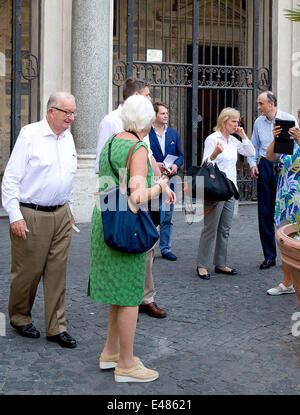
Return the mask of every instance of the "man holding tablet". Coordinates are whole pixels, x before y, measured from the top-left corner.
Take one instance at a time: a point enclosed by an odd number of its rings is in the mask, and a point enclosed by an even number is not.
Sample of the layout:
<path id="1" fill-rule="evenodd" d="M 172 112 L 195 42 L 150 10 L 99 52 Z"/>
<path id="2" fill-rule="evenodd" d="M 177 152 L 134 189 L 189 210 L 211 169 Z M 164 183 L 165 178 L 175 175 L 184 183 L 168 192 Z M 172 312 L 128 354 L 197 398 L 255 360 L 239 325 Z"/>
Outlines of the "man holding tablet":
<path id="1" fill-rule="evenodd" d="M 275 204 L 278 175 L 277 164 L 266 159 L 266 149 L 274 138 L 272 133 L 276 119 L 283 120 L 294 121 L 298 128 L 297 120 L 290 114 L 278 110 L 276 96 L 270 91 L 265 91 L 259 95 L 257 100 L 258 110 L 261 114 L 256 120 L 253 127 L 252 142 L 256 151 L 256 156 L 247 158 L 251 169 L 251 177 L 257 179 L 258 207 L 258 217 L 260 237 L 264 256 L 264 261 L 260 264 L 260 269 L 266 269 L 276 265 L 276 248 L 274 218 Z"/>

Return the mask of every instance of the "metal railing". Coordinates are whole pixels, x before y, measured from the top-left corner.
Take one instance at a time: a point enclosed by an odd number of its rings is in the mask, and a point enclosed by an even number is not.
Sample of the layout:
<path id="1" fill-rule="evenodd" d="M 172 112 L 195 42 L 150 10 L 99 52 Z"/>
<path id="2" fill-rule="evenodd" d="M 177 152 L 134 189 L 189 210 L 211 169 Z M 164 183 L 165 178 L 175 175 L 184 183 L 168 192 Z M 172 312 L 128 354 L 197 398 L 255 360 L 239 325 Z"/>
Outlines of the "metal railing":
<path id="1" fill-rule="evenodd" d="M 200 163 L 205 139 L 212 131 L 220 111 L 228 105 L 240 109 L 243 126 L 250 136 L 254 120 L 257 116 L 256 101 L 259 91 L 271 89 L 272 73 L 272 0 L 141 0 L 115 1 L 114 52 L 114 70 L 113 79 L 115 107 L 121 100 L 121 88 L 126 77 L 131 76 L 146 79 L 151 83 L 153 100 L 165 101 L 169 108 L 169 122 L 171 127 L 179 130 L 185 157 L 184 169 Z M 239 187 L 244 198 L 255 198 L 255 186 L 249 174 L 249 167 L 245 158 L 239 158 L 237 167 Z M 154 51 L 159 60 L 152 60 L 150 51 Z"/>

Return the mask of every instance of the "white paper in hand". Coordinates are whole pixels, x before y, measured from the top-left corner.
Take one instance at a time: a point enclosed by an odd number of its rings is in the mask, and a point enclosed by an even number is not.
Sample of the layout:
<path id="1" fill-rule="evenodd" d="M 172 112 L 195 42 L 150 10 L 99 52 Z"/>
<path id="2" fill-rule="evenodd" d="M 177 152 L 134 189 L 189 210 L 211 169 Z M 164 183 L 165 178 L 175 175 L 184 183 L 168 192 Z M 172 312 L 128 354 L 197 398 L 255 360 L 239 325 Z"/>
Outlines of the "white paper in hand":
<path id="1" fill-rule="evenodd" d="M 164 168 L 169 171 L 171 171 L 171 168 L 170 168 L 173 163 L 174 165 L 174 162 L 179 158 L 176 156 L 168 154 L 164 160 L 163 163 Z"/>

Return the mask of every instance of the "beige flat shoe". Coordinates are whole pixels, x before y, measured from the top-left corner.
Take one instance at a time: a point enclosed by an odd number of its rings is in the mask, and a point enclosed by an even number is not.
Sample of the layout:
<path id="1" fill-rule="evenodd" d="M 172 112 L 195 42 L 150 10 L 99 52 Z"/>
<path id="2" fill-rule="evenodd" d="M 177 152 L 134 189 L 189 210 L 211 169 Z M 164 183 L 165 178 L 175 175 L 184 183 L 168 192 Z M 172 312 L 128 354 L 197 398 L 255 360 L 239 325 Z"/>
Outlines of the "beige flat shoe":
<path id="1" fill-rule="evenodd" d="M 103 356 L 102 352 L 99 359 L 99 366 L 102 370 L 115 368 L 117 366 L 119 359 L 119 353 L 109 356 Z M 135 356 L 134 355 L 134 360 L 143 366 L 143 364 L 139 358 Z"/>
<path id="2" fill-rule="evenodd" d="M 115 369 L 114 373 L 115 381 L 118 382 L 150 382 L 155 380 L 159 377 L 159 373 L 156 371 L 152 370 L 140 365 L 141 364 L 138 364 L 132 368 L 128 369 L 125 369 L 119 368 L 118 365 Z"/>

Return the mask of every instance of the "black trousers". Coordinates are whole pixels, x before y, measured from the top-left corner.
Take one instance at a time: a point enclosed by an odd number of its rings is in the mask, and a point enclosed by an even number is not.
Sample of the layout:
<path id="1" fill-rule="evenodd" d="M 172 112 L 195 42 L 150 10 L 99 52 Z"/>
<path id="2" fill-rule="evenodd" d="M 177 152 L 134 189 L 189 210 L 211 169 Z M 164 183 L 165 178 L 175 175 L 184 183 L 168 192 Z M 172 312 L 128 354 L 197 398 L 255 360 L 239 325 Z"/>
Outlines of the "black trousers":
<path id="1" fill-rule="evenodd" d="M 262 157 L 258 165 L 259 175 L 257 184 L 258 196 L 258 212 L 259 232 L 264 256 L 266 260 L 275 260 L 276 256 L 275 227 L 274 222 L 275 205 L 278 176 L 278 172 L 274 168 L 274 163 L 269 161 L 265 158 Z"/>

